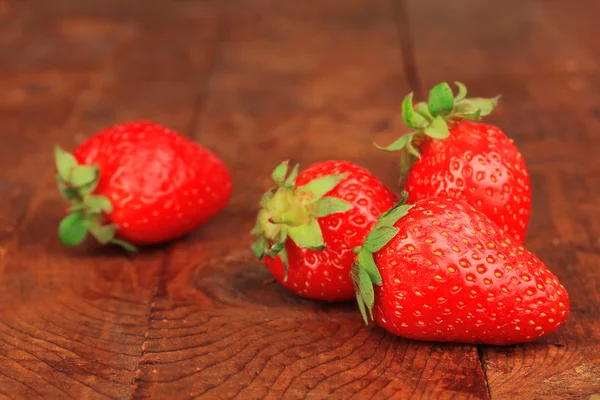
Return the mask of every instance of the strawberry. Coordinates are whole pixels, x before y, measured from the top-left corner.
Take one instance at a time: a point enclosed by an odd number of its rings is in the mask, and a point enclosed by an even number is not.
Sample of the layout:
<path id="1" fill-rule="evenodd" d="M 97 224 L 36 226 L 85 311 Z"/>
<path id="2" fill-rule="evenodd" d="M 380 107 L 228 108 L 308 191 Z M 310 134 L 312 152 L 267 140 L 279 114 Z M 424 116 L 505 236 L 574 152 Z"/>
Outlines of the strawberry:
<path id="1" fill-rule="evenodd" d="M 520 243 L 524 242 L 531 208 L 531 189 L 529 177 L 523 158 L 514 144 L 498 127 L 477 121 L 482 116 L 490 114 L 498 99 L 466 98 L 466 88 L 461 82 L 456 82 L 459 92 L 455 98 L 447 82 L 438 85 L 431 90 L 428 104 L 420 103 L 413 107 L 412 94 L 408 95 L 403 102 L 402 111 L 404 122 L 415 131 L 400 138 L 384 150 L 393 151 L 402 150 L 401 167 L 405 182 L 405 188 L 409 193 L 409 203 L 433 197 L 449 197 L 464 200 L 480 210 Z"/>
<path id="2" fill-rule="evenodd" d="M 439 197 L 425 200 L 411 206 L 402 201 L 381 216 L 360 250 L 352 272 L 359 306 L 366 321 L 368 312 L 378 324 L 391 333 L 410 339 L 502 345 L 531 341 L 556 330 L 566 319 L 569 309 L 569 300 L 566 290 L 540 260 L 508 236 L 493 222 L 477 209 L 460 200 Z"/>
<path id="3" fill-rule="evenodd" d="M 266 265 L 276 280 L 292 292 L 304 297 L 328 301 L 351 300 L 354 296 L 353 284 L 349 274 L 356 255 L 352 249 L 361 244 L 381 213 L 387 210 L 397 201 L 397 197 L 383 183 L 364 168 L 347 161 L 326 161 L 314 164 L 298 175 L 298 164 L 290 172 L 287 162 L 280 164 L 273 173 L 274 186 L 263 195 L 256 225 L 251 233 L 257 236 L 252 248 L 257 257 L 264 260 Z"/>
<path id="4" fill-rule="evenodd" d="M 231 177 L 224 163 L 209 150 L 169 129 L 149 122 L 132 122 L 113 127 L 96 134 L 78 146 L 72 155 L 56 146 L 55 153 L 59 191 L 70 203 L 69 214 L 60 223 L 59 236 L 63 244 L 72 246 L 81 243 L 89 233 L 103 244 L 112 243 L 118 244 L 130 250 L 136 250 L 132 244 L 143 245 L 168 241 L 185 234 L 206 222 L 226 206 L 232 191 Z"/>

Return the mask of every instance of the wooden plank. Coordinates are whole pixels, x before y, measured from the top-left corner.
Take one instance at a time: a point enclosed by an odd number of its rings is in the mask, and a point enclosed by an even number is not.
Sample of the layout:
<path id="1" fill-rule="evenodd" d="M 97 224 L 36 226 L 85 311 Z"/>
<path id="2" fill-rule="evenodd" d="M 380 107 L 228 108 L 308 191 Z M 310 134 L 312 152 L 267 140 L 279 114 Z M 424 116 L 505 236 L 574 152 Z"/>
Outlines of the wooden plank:
<path id="1" fill-rule="evenodd" d="M 305 166 L 314 161 L 332 158 L 349 159 L 369 167 L 392 185 L 396 180 L 396 168 L 390 169 L 379 163 L 380 156 L 371 143 L 394 132 L 400 95 L 407 90 L 394 20 L 388 1 L 375 0 L 284 2 L 247 0 L 224 9 L 224 40 L 218 55 L 217 68 L 206 89 L 208 94 L 194 136 L 203 143 L 219 149 L 234 173 L 234 194 L 230 206 L 211 223 L 176 244 L 166 270 L 164 283 L 153 302 L 149 330 L 136 380 L 135 398 L 428 398 L 487 398 L 486 388 L 475 347 L 417 343 L 390 336 L 379 329 L 365 329 L 352 304 L 330 306 L 294 297 L 273 281 L 263 264 L 255 261 L 248 249 L 257 200 L 269 183 L 270 172 L 277 163 L 290 156 Z"/>
<path id="2" fill-rule="evenodd" d="M 590 47 L 592 41 L 583 42 L 573 35 L 569 35 L 559 28 L 547 16 L 545 12 L 548 3 L 562 3 L 565 8 L 568 2 L 529 1 L 513 0 L 498 2 L 471 0 L 442 1 L 438 0 L 405 0 L 409 17 L 408 24 L 413 42 L 413 57 L 424 91 L 429 89 L 428 82 L 452 81 L 457 80 L 465 81 L 485 77 L 490 80 L 499 75 L 524 75 L 528 76 L 552 73 L 583 72 L 594 71 L 597 67 L 596 56 Z M 581 12 L 571 13 L 577 20 L 586 20 L 582 7 Z"/>
<path id="3" fill-rule="evenodd" d="M 597 199 L 600 191 L 600 170 L 597 161 L 600 155 L 597 133 L 600 128 L 597 115 L 600 99 L 597 89 L 600 81 L 593 58 L 597 49 L 590 40 L 585 41 L 575 19 L 559 24 L 559 8 L 566 12 L 566 2 L 541 2 L 497 3 L 462 0 L 452 3 L 431 0 L 408 2 L 412 37 L 420 87 L 428 88 L 442 80 L 464 80 L 474 95 L 491 96 L 502 93 L 500 106 L 488 120 L 499 126 L 514 139 L 526 161 L 531 175 L 533 196 L 532 216 L 526 245 L 555 272 L 570 293 L 572 304 L 571 313 L 566 325 L 555 333 L 530 344 L 506 347 L 479 346 L 491 398 L 536 399 L 588 398 L 600 392 L 600 338 L 598 326 L 600 305 L 598 260 L 600 229 Z M 433 32 L 428 35 L 421 23 L 424 14 L 433 15 Z M 575 13 L 583 25 L 593 25 L 580 13 Z M 443 36 L 456 39 L 442 41 Z"/>
<path id="4" fill-rule="evenodd" d="M 55 231 L 64 208 L 53 183 L 52 145 L 58 143 L 70 150 L 87 135 L 114 123 L 135 118 L 152 119 L 183 131 L 189 131 L 203 77 L 211 64 L 211 48 L 216 30 L 215 8 L 204 2 L 202 16 L 188 13 L 189 4 L 151 1 L 140 8 L 128 2 L 60 0 L 52 3 L 33 0 L 8 9 L 14 23 L 1 33 L 0 53 L 11 55 L 3 65 L 0 86 L 8 91 L 0 104 L 0 121 L 4 129 L 0 139 L 0 189 L 7 189 L 11 196 L 0 201 L 0 382 L 0 392 L 9 398 L 99 398 L 129 398 L 148 326 L 149 309 L 168 256 L 163 245 L 130 258 L 115 249 L 105 250 L 91 244 L 80 249 L 68 250 L 59 246 Z M 179 29 L 185 29 L 186 35 L 172 35 Z"/>

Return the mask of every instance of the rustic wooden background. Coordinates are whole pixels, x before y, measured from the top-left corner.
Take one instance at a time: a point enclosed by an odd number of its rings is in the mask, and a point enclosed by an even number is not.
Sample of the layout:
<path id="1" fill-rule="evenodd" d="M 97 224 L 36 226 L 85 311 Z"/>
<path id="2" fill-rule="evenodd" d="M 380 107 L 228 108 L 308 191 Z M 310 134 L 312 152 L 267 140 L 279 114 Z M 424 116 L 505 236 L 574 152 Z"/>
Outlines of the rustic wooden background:
<path id="1" fill-rule="evenodd" d="M 17 0 L 0 2 L 0 399 L 181 399 L 194 398 L 385 399 L 598 399 L 600 395 L 600 28 L 598 0 L 170 0 Z M 397 175 L 397 158 L 374 151 L 371 142 L 387 143 L 404 131 L 399 116 L 400 99 L 411 89 L 420 96 L 436 82 L 463 80 L 476 95 L 503 95 L 499 109 L 491 119 L 516 140 L 528 164 L 533 184 L 533 214 L 527 244 L 561 279 L 571 295 L 572 309 L 568 323 L 557 332 L 532 344 L 502 347 L 423 343 L 400 339 L 363 325 L 352 304 L 331 306 L 298 299 L 277 286 L 247 248 L 258 197 L 268 184 L 268 173 L 280 160 L 290 157 L 304 164 L 333 157 L 348 159 L 366 166 L 393 186 Z M 202 229 L 172 244 L 149 249 L 131 257 L 90 244 L 75 250 L 61 248 L 54 233 L 64 208 L 53 182 L 52 145 L 74 148 L 85 136 L 114 123 L 133 119 L 150 119 L 172 127 L 217 151 L 227 162 L 235 176 L 235 192 L 228 209 Z"/>

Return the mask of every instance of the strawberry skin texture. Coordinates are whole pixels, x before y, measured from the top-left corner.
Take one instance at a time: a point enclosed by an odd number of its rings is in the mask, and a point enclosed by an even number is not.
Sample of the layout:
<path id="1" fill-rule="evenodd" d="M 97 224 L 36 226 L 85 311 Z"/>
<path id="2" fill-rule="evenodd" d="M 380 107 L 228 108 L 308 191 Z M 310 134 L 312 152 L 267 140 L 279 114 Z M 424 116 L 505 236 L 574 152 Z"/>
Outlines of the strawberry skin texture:
<path id="1" fill-rule="evenodd" d="M 326 161 L 312 165 L 299 174 L 296 180 L 296 185 L 301 186 L 317 178 L 327 175 L 345 173 L 350 173 L 349 177 L 344 180 L 325 196 L 341 198 L 353 205 L 352 209 L 343 213 L 334 214 L 317 219 L 326 245 L 325 250 L 319 251 L 299 248 L 292 240 L 288 239 L 286 245 L 288 256 L 288 279 L 284 282 L 284 269 L 280 258 L 265 257 L 265 264 L 277 281 L 294 293 L 307 298 L 329 301 L 342 301 L 354 299 L 355 294 L 350 272 L 352 264 L 357 256 L 351 250 L 361 244 L 381 213 L 386 211 L 397 202 L 397 196 L 377 178 L 364 168 L 347 161 Z"/>
<path id="2" fill-rule="evenodd" d="M 520 243 L 524 241 L 531 211 L 531 189 L 529 177 L 523 158 L 514 144 L 501 130 L 492 125 L 463 120 L 450 124 L 450 136 L 443 140 L 426 138 L 421 146 L 421 157 L 416 161 L 407 177 L 405 187 L 409 194 L 408 202 L 412 203 L 432 197 L 448 197 L 464 200 L 484 213 L 501 228 Z"/>
<path id="3" fill-rule="evenodd" d="M 375 286 L 374 319 L 380 326 L 397 335 L 412 339 L 502 345 L 531 341 L 556 330 L 567 318 L 569 307 L 568 294 L 558 280 L 538 258 L 512 240 L 481 212 L 464 202 L 448 198 L 434 198 L 417 203 L 395 225 L 399 230 L 398 234 L 374 256 L 382 279 L 382 286 Z"/>
<path id="4" fill-rule="evenodd" d="M 231 195 L 232 189 L 231 177 L 224 163 L 209 150 L 171 130 L 149 122 L 132 122 L 113 127 L 96 134 L 77 147 L 73 154 L 80 163 L 90 165 L 98 163 L 100 172 L 99 184 L 94 192 L 110 198 L 114 210 L 106 216 L 109 222 L 118 225 L 117 236 L 135 244 L 151 244 L 168 241 L 190 232 L 210 219 L 225 207 Z"/>

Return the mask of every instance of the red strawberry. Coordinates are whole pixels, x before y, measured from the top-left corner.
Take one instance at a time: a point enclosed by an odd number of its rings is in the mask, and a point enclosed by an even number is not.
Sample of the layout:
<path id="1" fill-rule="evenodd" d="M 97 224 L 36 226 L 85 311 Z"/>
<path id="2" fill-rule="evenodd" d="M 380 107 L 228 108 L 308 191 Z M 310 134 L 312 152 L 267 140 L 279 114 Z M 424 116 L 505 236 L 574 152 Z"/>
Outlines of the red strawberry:
<path id="1" fill-rule="evenodd" d="M 466 99 L 466 86 L 458 82 L 459 92 L 455 99 L 449 85 L 444 82 L 431 90 L 428 106 L 421 102 L 413 109 L 412 94 L 406 97 L 403 104 L 403 117 L 407 125 L 416 131 L 400 138 L 384 150 L 402 150 L 402 175 L 406 174 L 405 187 L 409 194 L 409 203 L 433 197 L 449 197 L 464 200 L 480 210 L 520 243 L 524 242 L 531 208 L 531 190 L 529 177 L 523 158 L 512 141 L 497 127 L 472 120 L 476 120 L 492 111 L 498 99 Z"/>
<path id="2" fill-rule="evenodd" d="M 167 128 L 148 122 L 133 122 L 116 126 L 98 133 L 77 147 L 72 155 L 57 147 L 55 151 L 60 191 L 71 204 L 70 213 L 60 224 L 59 235 L 64 245 L 77 245 L 84 240 L 88 232 L 102 243 L 115 243 L 134 250 L 127 242 L 143 245 L 168 241 L 190 232 L 207 221 L 225 207 L 233 190 L 230 175 L 222 161 L 207 149 Z"/>
<path id="3" fill-rule="evenodd" d="M 360 307 L 366 320 L 366 311 L 372 312 L 373 319 L 385 329 L 397 335 L 413 339 L 503 345 L 531 341 L 556 330 L 566 319 L 569 309 L 568 293 L 556 278 L 539 259 L 505 235 L 496 224 L 475 208 L 462 201 L 449 198 L 432 198 L 410 206 L 401 202 L 381 217 L 359 253 L 357 262 L 352 271 Z"/>
<path id="4" fill-rule="evenodd" d="M 273 175 L 276 186 L 266 192 L 261 201 L 261 207 L 253 233 L 258 236 L 253 245 L 253 251 L 260 260 L 264 257 L 267 267 L 279 282 L 294 293 L 309 298 L 330 301 L 348 300 L 354 297 L 353 284 L 349 274 L 356 255 L 352 249 L 361 244 L 381 213 L 388 210 L 398 199 L 383 183 L 364 168 L 346 161 L 326 161 L 314 164 L 298 175 L 298 165 L 289 174 L 287 161 L 278 166 Z"/>

